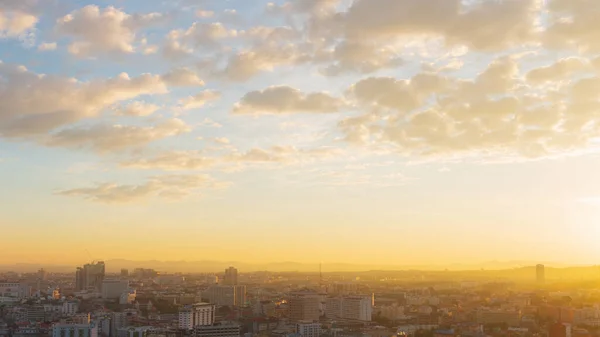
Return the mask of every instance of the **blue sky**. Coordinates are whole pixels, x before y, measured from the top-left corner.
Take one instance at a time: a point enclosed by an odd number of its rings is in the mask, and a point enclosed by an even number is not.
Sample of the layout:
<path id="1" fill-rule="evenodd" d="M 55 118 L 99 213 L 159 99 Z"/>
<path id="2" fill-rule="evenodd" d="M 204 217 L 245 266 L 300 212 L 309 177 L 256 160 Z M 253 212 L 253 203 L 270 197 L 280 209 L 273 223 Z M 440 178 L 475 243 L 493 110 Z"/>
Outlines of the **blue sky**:
<path id="1" fill-rule="evenodd" d="M 0 222 L 15 240 L 0 249 L 0 263 L 14 260 L 79 262 L 76 251 L 88 246 L 105 258 L 197 259 L 213 254 L 232 260 L 245 251 L 247 260 L 266 261 L 286 260 L 342 262 L 359 242 L 365 253 L 356 262 L 367 263 L 377 258 L 388 264 L 524 259 L 591 262 L 600 257 L 589 238 L 598 231 L 598 150 L 600 93 L 600 25 L 590 17 L 600 9 L 567 0 L 479 1 L 440 0 L 144 1 L 0 1 Z M 17 249 L 34 234 L 41 249 L 51 252 L 45 257 Z M 285 244 L 292 237 L 322 246 L 309 254 Z M 150 245 L 168 242 L 165 249 L 136 251 L 127 243 L 131 240 Z M 396 261 L 398 241 L 414 252 L 412 257 Z M 441 257 L 431 251 L 432 246 L 451 252 Z M 515 253 L 514 243 L 534 248 Z M 571 253 L 555 252 L 556 245 L 564 245 Z M 65 251 L 63 240 L 78 242 Z M 226 249 L 221 242 L 235 242 L 235 249 Z"/>

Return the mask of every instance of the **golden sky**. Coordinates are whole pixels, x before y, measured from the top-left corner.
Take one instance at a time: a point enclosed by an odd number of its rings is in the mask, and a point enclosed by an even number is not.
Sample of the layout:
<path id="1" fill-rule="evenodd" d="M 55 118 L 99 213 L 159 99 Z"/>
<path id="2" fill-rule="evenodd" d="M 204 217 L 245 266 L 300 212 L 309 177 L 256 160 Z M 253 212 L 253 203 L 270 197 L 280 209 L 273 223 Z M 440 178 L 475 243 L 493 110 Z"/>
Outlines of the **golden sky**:
<path id="1" fill-rule="evenodd" d="M 598 149 L 600 136 L 600 7 L 583 0 L 428 0 L 158 1 L 48 2 L 34 1 L 0 2 L 0 264 L 20 262 L 75 265 L 89 259 L 86 248 L 95 259 L 220 260 L 252 262 L 295 261 L 314 264 L 318 261 L 397 265 L 516 260 L 595 264 L 600 258 L 595 240 L 600 232 L 600 161 Z"/>

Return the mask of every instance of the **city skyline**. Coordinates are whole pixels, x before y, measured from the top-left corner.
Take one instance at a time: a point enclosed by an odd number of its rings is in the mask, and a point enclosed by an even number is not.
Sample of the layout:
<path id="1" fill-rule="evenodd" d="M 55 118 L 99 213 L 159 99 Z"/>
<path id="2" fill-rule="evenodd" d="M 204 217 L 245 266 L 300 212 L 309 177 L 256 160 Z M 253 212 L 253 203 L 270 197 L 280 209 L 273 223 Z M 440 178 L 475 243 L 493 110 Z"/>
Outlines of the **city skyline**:
<path id="1" fill-rule="evenodd" d="M 583 0 L 256 0 L 0 1 L 0 226 L 5 239 L 0 246 L 0 265 L 18 263 L 80 265 L 90 260 L 233 261 L 258 264 L 292 261 L 304 264 L 337 263 L 378 266 L 477 264 L 486 261 L 525 261 L 592 266 L 600 261 L 600 146 L 600 27 L 592 17 L 598 9 Z"/>

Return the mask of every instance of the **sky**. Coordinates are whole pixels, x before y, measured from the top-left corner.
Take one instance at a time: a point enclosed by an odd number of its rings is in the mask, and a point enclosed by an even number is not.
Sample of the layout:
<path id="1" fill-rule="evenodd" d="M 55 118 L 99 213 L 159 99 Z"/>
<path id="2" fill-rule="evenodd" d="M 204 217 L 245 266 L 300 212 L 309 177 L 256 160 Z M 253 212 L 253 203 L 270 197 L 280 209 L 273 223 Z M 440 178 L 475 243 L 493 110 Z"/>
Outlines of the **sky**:
<path id="1" fill-rule="evenodd" d="M 0 0 L 0 255 L 0 263 L 80 264 L 90 259 L 219 260 L 263 263 L 283 261 L 393 265 L 463 263 L 496 260 L 554 261 L 558 263 L 596 264 L 600 259 L 600 75 L 600 3 L 584 0 L 178 0 L 168 1 L 150 0 Z"/>

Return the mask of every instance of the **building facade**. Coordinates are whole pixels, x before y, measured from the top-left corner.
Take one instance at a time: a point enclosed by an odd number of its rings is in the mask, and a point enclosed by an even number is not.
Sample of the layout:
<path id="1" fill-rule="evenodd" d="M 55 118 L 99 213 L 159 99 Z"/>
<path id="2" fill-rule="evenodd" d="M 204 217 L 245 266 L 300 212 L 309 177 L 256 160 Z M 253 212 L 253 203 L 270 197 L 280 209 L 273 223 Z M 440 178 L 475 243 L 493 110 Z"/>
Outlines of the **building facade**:
<path id="1" fill-rule="evenodd" d="M 325 312 L 327 318 L 334 319 L 338 318 L 343 319 L 363 321 L 371 321 L 373 308 L 372 303 L 372 296 L 345 296 L 341 297 L 326 298 L 326 308 Z"/>
<path id="2" fill-rule="evenodd" d="M 179 329 L 187 330 L 191 330 L 198 326 L 202 326 L 213 325 L 215 321 L 215 305 L 207 303 L 199 303 L 191 305 L 186 306 L 181 310 L 179 311 L 178 324 Z"/>
<path id="3" fill-rule="evenodd" d="M 53 326 L 52 331 L 52 337 L 98 337 L 98 330 L 95 324 L 94 323 L 90 324 L 57 324 Z"/>
<path id="4" fill-rule="evenodd" d="M 245 305 L 246 301 L 246 286 L 219 285 L 215 285 L 208 288 L 203 297 L 207 298 L 209 302 L 218 306 L 228 306 L 232 307 L 236 306 L 240 307 Z"/>
<path id="5" fill-rule="evenodd" d="M 111 279 L 113 280 L 103 280 L 102 285 L 102 299 L 120 299 L 121 295 L 128 292 L 129 288 L 129 281 L 123 280 Z"/>
<path id="6" fill-rule="evenodd" d="M 296 333 L 303 337 L 319 337 L 321 333 L 321 324 L 317 322 L 300 322 L 296 324 Z"/>
<path id="7" fill-rule="evenodd" d="M 235 324 L 218 324 L 216 325 L 200 326 L 196 326 L 193 333 L 194 337 L 239 337 L 241 329 L 239 325 Z"/>
<path id="8" fill-rule="evenodd" d="M 311 292 L 297 292 L 290 294 L 287 300 L 288 306 L 288 317 L 292 322 L 307 321 L 311 322 L 314 321 L 318 321 L 320 317 L 320 297 L 318 294 Z"/>
<path id="9" fill-rule="evenodd" d="M 224 274 L 223 284 L 226 285 L 233 286 L 238 285 L 238 271 L 237 269 L 233 267 L 229 267 L 229 268 L 225 270 L 225 276 Z"/>

